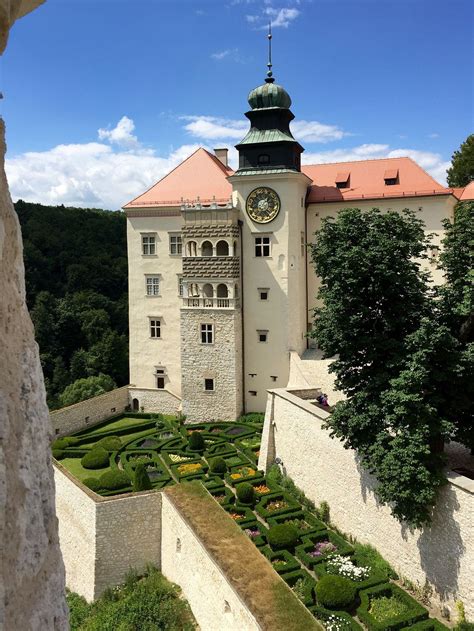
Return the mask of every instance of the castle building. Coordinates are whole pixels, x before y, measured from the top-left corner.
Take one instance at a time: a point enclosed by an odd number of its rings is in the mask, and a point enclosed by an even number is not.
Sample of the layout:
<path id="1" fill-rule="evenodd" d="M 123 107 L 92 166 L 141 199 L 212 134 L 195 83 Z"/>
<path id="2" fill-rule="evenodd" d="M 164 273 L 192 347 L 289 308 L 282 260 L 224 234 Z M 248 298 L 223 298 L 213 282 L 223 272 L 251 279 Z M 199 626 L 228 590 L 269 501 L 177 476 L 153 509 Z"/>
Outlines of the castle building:
<path id="1" fill-rule="evenodd" d="M 430 266 L 436 282 L 442 281 L 435 264 L 443 234 L 442 219 L 452 216 L 457 199 L 474 199 L 474 183 L 463 189 L 444 188 L 409 157 L 302 166 L 301 155 L 304 150 L 291 134 L 291 98 L 282 86 L 276 84 L 270 70 L 264 84 L 251 91 L 248 98 L 250 129 L 238 146 L 239 168 L 234 172 L 227 163 L 227 149 L 216 149 L 214 155 L 201 147 L 147 191 L 126 204 L 129 272 L 130 381 L 134 388 L 134 407 L 161 410 L 164 395 L 182 398 L 182 409 L 189 421 L 233 420 L 243 412 L 264 411 L 268 389 L 288 386 L 291 351 L 301 356 L 311 343 L 308 337 L 319 284 L 306 249 L 324 217 L 336 216 L 340 209 L 352 207 L 397 210 L 410 208 L 420 213 L 428 232 L 434 234 Z"/>

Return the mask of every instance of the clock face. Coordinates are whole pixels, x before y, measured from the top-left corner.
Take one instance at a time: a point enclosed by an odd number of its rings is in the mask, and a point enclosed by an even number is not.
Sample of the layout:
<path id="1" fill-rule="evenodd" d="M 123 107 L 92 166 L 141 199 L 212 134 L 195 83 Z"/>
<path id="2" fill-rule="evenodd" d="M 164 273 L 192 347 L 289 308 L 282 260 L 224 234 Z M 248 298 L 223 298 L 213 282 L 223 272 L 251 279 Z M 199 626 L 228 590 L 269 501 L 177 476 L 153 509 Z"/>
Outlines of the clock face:
<path id="1" fill-rule="evenodd" d="M 246 202 L 246 209 L 248 214 L 253 221 L 259 223 L 270 223 L 278 214 L 281 207 L 280 199 L 276 192 L 269 188 L 265 187 L 260 187 L 253 190 L 249 195 Z"/>

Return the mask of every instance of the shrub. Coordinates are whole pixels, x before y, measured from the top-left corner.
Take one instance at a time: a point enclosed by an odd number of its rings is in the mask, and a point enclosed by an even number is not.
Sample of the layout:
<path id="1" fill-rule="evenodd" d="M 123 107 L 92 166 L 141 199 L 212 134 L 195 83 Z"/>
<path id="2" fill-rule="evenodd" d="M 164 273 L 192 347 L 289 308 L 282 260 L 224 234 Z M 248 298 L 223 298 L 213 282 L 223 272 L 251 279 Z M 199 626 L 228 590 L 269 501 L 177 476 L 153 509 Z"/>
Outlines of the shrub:
<path id="1" fill-rule="evenodd" d="M 357 610 L 357 616 L 370 631 L 396 631 L 428 618 L 428 611 L 414 599 L 398 586 L 393 584 L 387 584 L 362 590 L 359 594 L 361 603 Z"/>
<path id="2" fill-rule="evenodd" d="M 253 486 L 249 483 L 243 482 L 237 486 L 236 494 L 239 501 L 243 504 L 252 505 L 255 501 L 255 490 Z"/>
<path id="3" fill-rule="evenodd" d="M 61 460 L 65 455 L 65 450 L 60 448 L 53 448 L 52 453 L 53 457 L 57 460 Z"/>
<path id="4" fill-rule="evenodd" d="M 210 472 L 217 475 L 221 475 L 226 473 L 227 469 L 227 465 L 224 459 L 220 457 L 216 457 L 211 460 L 210 465 Z"/>
<path id="5" fill-rule="evenodd" d="M 278 525 L 271 527 L 268 532 L 267 538 L 270 545 L 274 550 L 287 549 L 293 549 L 298 541 L 298 532 L 296 527 L 291 524 L 278 524 Z"/>
<path id="6" fill-rule="evenodd" d="M 140 463 L 136 467 L 134 476 L 133 487 L 133 491 L 137 492 L 147 490 L 151 490 L 152 486 L 148 473 L 147 473 L 145 465 Z"/>
<path id="7" fill-rule="evenodd" d="M 52 443 L 52 449 L 65 449 L 70 446 L 76 445 L 79 441 L 79 439 L 75 437 L 65 437 L 57 439 Z"/>
<path id="8" fill-rule="evenodd" d="M 195 431 L 190 434 L 188 441 L 188 446 L 191 451 L 195 451 L 200 452 L 204 451 L 205 445 L 204 439 L 199 431 Z"/>
<path id="9" fill-rule="evenodd" d="M 106 467 L 109 463 L 109 452 L 102 447 L 94 447 L 91 451 L 84 455 L 81 460 L 81 464 L 84 468 L 89 469 L 100 469 Z"/>
<path id="10" fill-rule="evenodd" d="M 121 439 L 117 436 L 109 436 L 103 438 L 97 442 L 94 446 L 94 448 L 101 447 L 109 451 L 116 451 L 120 449 L 122 445 Z"/>
<path id="11" fill-rule="evenodd" d="M 128 475 L 124 471 L 118 470 L 111 470 L 104 473 L 99 479 L 100 484 L 102 489 L 109 490 L 118 490 L 129 486 L 131 481 Z"/>
<path id="12" fill-rule="evenodd" d="M 86 478 L 83 480 L 83 484 L 90 489 L 95 492 L 99 491 L 101 489 L 101 485 L 98 478 L 92 477 L 88 477 L 90 478 Z"/>
<path id="13" fill-rule="evenodd" d="M 356 587 L 352 581 L 342 576 L 326 575 L 321 578 L 316 585 L 315 591 L 318 603 L 324 607 L 332 610 L 349 609 L 355 600 L 356 594 Z"/>

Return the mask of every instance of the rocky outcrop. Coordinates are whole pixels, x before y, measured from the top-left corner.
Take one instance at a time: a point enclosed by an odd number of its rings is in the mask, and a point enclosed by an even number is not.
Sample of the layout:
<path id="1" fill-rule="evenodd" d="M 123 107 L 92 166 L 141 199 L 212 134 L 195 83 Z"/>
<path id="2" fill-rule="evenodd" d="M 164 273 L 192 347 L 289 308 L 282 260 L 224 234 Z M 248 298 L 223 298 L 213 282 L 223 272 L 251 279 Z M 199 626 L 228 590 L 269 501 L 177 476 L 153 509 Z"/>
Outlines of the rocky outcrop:
<path id="1" fill-rule="evenodd" d="M 11 201 L 4 170 L 5 141 L 4 136 L 4 123 L 0 120 L 0 544 L 0 628 L 6 631 L 65 630 L 69 628 L 67 608 L 65 600 L 64 568 L 59 547 L 53 475 L 50 451 L 50 426 L 43 379 L 32 323 L 26 307 L 23 257 L 20 226 Z M 41 1 L 0 0 L 0 52 L 5 48 L 9 28 L 16 18 L 33 9 Z"/>

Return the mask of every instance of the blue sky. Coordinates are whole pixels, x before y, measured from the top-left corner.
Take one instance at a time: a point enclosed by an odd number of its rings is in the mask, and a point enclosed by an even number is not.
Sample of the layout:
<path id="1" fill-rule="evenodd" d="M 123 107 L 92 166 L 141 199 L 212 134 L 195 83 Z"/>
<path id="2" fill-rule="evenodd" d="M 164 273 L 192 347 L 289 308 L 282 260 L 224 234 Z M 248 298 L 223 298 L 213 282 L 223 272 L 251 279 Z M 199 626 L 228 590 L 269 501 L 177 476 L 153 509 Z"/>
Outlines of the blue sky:
<path id="1" fill-rule="evenodd" d="M 312 163 L 410 154 L 441 182 L 452 153 L 473 129 L 473 4 L 471 0 L 52 0 L 15 24 L 2 64 L 3 115 L 7 124 L 7 168 L 13 199 L 117 208 L 156 181 L 198 146 L 233 146 L 245 134 L 248 91 L 263 81 L 266 69 L 266 23 L 273 21 L 273 58 L 276 81 L 284 85 L 293 99 L 294 133 L 306 149 L 304 161 Z"/>

